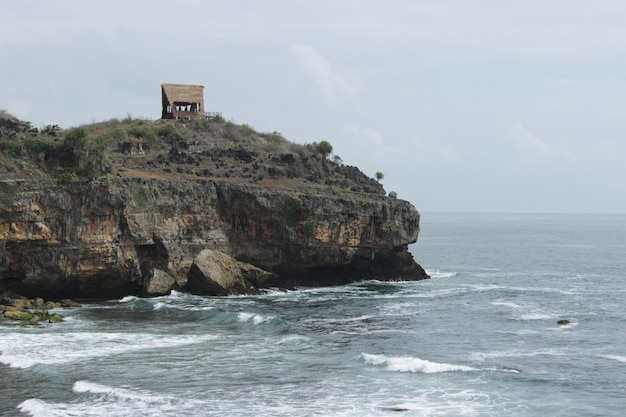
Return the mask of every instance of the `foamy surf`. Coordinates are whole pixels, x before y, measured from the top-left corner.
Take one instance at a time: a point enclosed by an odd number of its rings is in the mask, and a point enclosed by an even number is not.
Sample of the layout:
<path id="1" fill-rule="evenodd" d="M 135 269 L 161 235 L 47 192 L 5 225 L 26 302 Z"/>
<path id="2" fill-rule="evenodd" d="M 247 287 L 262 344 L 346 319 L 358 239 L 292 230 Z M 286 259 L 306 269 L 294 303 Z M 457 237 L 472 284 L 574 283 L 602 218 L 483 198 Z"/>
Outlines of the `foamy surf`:
<path id="1" fill-rule="evenodd" d="M 626 356 L 614 355 L 600 355 L 600 356 L 605 358 L 608 359 L 624 363 L 626 363 Z"/>
<path id="2" fill-rule="evenodd" d="M 432 278 L 449 278 L 454 277 L 459 273 L 457 272 L 448 272 L 436 270 L 426 270 L 426 273 Z"/>
<path id="3" fill-rule="evenodd" d="M 161 334 L 121 333 L 94 333 L 84 332 L 82 333 L 37 334 L 16 334 L 0 339 L 0 362 L 14 368 L 29 368 L 36 365 L 53 365 L 69 363 L 95 358 L 104 357 L 151 349 L 167 348 L 201 343 L 216 337 L 211 335 L 196 335 L 174 336 Z"/>
<path id="4" fill-rule="evenodd" d="M 361 356 L 365 362 L 371 365 L 385 365 L 387 370 L 392 371 L 404 372 L 427 373 L 453 372 L 456 371 L 475 371 L 478 369 L 472 367 L 442 363 L 433 362 L 414 357 L 409 357 L 405 356 L 399 357 L 392 357 L 381 355 L 362 353 Z"/>
<path id="5" fill-rule="evenodd" d="M 248 322 L 252 322 L 255 326 L 263 323 L 268 322 L 274 319 L 274 316 L 263 316 L 258 314 L 245 312 L 238 312 L 238 321 L 244 323 Z"/>
<path id="6" fill-rule="evenodd" d="M 69 416 L 92 417 L 108 416 L 125 417 L 148 416 L 169 416 L 185 414 L 192 414 L 204 408 L 202 402 L 191 399 L 175 398 L 160 394 L 147 391 L 140 391 L 127 388 L 113 387 L 82 380 L 74 383 L 72 391 L 80 396 L 81 401 L 63 402 L 53 403 L 34 398 L 23 401 L 18 407 L 20 411 L 34 417 L 65 417 Z"/>

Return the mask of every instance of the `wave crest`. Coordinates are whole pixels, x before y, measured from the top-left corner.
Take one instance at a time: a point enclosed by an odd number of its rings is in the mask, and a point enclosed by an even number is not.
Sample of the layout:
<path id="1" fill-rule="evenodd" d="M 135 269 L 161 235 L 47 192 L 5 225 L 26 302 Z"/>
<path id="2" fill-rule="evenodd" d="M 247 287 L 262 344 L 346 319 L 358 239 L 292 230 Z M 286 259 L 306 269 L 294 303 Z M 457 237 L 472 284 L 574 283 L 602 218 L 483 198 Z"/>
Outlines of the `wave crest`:
<path id="1" fill-rule="evenodd" d="M 401 357 L 390 357 L 383 355 L 370 354 L 366 353 L 362 353 L 361 355 L 365 362 L 372 365 L 385 365 L 387 370 L 402 372 L 433 373 L 462 371 L 464 372 L 477 370 L 478 369 L 466 366 L 433 362 L 414 357 L 409 357 L 405 356 Z"/>

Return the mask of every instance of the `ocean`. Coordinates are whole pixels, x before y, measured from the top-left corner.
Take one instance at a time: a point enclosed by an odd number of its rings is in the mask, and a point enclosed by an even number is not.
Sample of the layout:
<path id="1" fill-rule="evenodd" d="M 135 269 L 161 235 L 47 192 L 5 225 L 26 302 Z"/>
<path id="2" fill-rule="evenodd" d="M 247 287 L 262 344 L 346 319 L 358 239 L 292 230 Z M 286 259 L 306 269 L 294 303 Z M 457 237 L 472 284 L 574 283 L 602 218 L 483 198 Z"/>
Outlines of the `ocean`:
<path id="1" fill-rule="evenodd" d="M 131 296 L 64 311 L 66 322 L 29 329 L 0 324 L 0 416 L 9 416 L 451 416 L 624 416 L 626 399 L 626 215 L 456 214 L 422 213 L 420 241 L 410 249 L 433 279 L 416 282 L 365 281 L 338 287 L 274 291 L 262 296 L 202 297 L 179 293 L 147 300 Z"/>

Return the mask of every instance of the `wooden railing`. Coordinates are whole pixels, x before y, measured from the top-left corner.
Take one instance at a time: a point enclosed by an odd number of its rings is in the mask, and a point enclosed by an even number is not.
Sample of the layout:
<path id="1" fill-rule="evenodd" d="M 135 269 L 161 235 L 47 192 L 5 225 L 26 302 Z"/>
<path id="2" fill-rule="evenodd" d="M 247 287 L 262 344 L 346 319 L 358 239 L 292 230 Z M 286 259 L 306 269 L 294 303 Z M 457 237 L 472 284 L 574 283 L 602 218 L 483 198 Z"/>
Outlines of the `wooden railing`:
<path id="1" fill-rule="evenodd" d="M 205 119 L 212 119 L 216 118 L 221 117 L 221 112 L 205 112 Z"/>

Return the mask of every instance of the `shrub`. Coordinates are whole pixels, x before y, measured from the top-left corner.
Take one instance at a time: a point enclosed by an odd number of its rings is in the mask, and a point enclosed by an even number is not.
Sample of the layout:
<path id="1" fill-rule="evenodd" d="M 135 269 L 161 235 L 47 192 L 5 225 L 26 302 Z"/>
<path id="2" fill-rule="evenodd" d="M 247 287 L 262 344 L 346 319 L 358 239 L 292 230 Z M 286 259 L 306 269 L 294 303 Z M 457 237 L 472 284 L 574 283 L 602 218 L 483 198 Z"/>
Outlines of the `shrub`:
<path id="1" fill-rule="evenodd" d="M 98 136 L 90 143 L 87 156 L 84 162 L 84 173 L 91 177 L 97 177 L 105 173 L 110 171 L 111 165 L 111 161 L 106 152 L 108 144 L 106 140 L 103 136 Z"/>
<path id="2" fill-rule="evenodd" d="M 244 124 L 239 126 L 239 131 L 240 135 L 244 137 L 248 137 L 256 132 L 252 127 L 247 124 Z"/>
<path id="3" fill-rule="evenodd" d="M 14 158 L 21 158 L 23 155 L 23 150 L 21 144 L 17 142 L 13 141 L 8 141 L 4 143 L 6 147 L 5 147 L 7 155 Z"/>
<path id="4" fill-rule="evenodd" d="M 78 175 L 75 171 L 66 171 L 62 173 L 61 172 L 60 178 L 62 182 L 69 183 L 73 183 L 78 182 L 80 181 L 80 177 Z"/>
<path id="5" fill-rule="evenodd" d="M 53 141 L 43 137 L 33 137 L 25 140 L 24 145 L 28 152 L 32 154 L 37 154 L 44 153 L 48 156 L 57 153 L 59 145 Z"/>
<path id="6" fill-rule="evenodd" d="M 168 123 L 160 127 L 157 131 L 157 135 L 162 138 L 168 138 L 173 135 L 177 133 L 176 127 L 172 124 Z"/>
<path id="7" fill-rule="evenodd" d="M 279 214 L 282 220 L 289 226 L 295 226 L 301 219 L 303 213 L 302 208 L 302 201 L 298 197 L 286 194 L 282 196 L 281 206 L 279 209 Z"/>
<path id="8" fill-rule="evenodd" d="M 277 131 L 273 131 L 273 132 L 265 134 L 264 137 L 271 142 L 278 144 L 282 144 L 288 142 L 281 133 Z"/>
<path id="9" fill-rule="evenodd" d="M 16 119 L 16 117 L 8 112 L 8 111 L 4 109 L 0 109 L 0 118 L 7 118 Z"/>
<path id="10" fill-rule="evenodd" d="M 71 128 L 65 132 L 63 141 L 60 147 L 60 152 L 59 156 L 61 160 L 61 165 L 68 167 L 74 167 L 78 166 L 84 152 L 87 141 L 87 131 L 81 127 Z"/>
<path id="11" fill-rule="evenodd" d="M 70 149 L 79 151 L 84 149 L 85 145 L 87 141 L 87 132 L 84 128 L 80 127 L 76 127 L 70 129 L 66 131 L 64 136 L 63 145 L 64 146 Z"/>
<path id="12" fill-rule="evenodd" d="M 119 141 L 124 141 L 127 139 L 128 135 L 126 131 L 127 130 L 125 130 L 119 126 L 115 126 L 111 131 L 111 136 L 114 140 Z"/>
<path id="13" fill-rule="evenodd" d="M 384 175 L 381 171 L 377 171 L 375 175 L 377 181 L 379 181 L 383 179 L 384 177 Z"/>
<path id="14" fill-rule="evenodd" d="M 130 128 L 128 132 L 133 136 L 139 139 L 147 139 L 145 140 L 153 141 L 156 137 L 154 130 L 150 126 L 146 125 L 142 120 L 135 125 Z"/>
<path id="15" fill-rule="evenodd" d="M 156 198 L 148 185 L 137 182 L 133 182 L 132 187 L 132 195 L 133 199 L 137 206 L 144 209 L 149 208 L 153 208 L 156 204 Z"/>

